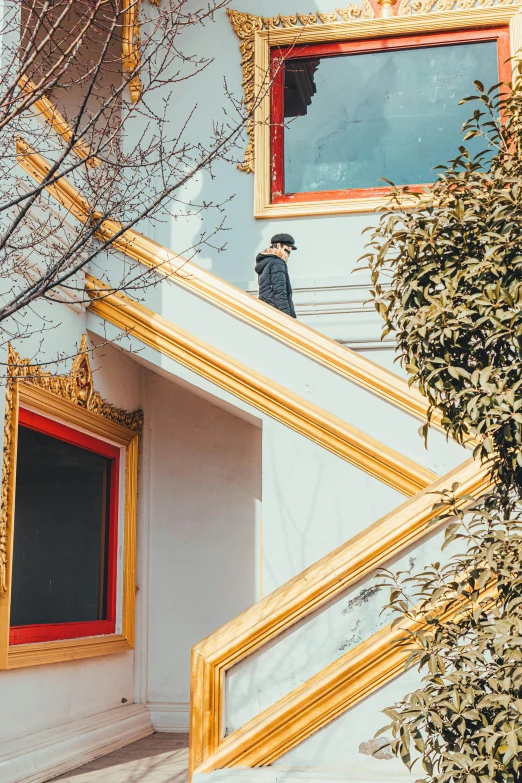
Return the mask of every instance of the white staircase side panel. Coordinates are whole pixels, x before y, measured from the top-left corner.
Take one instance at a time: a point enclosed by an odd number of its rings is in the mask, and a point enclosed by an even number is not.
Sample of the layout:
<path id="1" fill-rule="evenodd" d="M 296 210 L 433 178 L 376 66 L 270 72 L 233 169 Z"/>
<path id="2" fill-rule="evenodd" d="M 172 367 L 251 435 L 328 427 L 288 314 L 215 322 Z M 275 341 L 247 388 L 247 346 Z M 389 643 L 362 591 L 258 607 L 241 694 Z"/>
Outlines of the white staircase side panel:
<path id="1" fill-rule="evenodd" d="M 391 621 L 394 616 L 381 610 L 389 598 L 389 590 L 380 586 L 382 582 L 377 569 L 366 579 L 347 589 L 339 596 L 297 623 L 226 672 L 224 705 L 225 733 L 230 734 L 329 665 Z M 421 569 L 435 560 L 440 560 L 443 535 L 442 531 L 382 565 L 393 570 Z"/>
<path id="2" fill-rule="evenodd" d="M 404 495 L 275 420 L 265 418 L 263 425 L 263 596 L 268 594 L 404 502 Z"/>
<path id="3" fill-rule="evenodd" d="M 373 739 L 376 732 L 389 724 L 389 719 L 382 714 L 382 710 L 393 705 L 408 693 L 421 687 L 421 675 L 414 667 L 394 679 L 333 721 L 306 739 L 274 762 L 274 766 L 283 768 L 288 767 L 322 768 L 326 770 L 338 771 L 353 767 L 365 770 L 370 780 L 374 773 L 389 775 L 390 781 L 396 773 L 407 774 L 407 770 L 397 758 L 376 758 L 363 752 L 364 744 Z M 413 768 L 412 781 L 422 776 L 422 768 L 418 761 Z M 389 731 L 381 736 L 391 738 Z"/>
<path id="4" fill-rule="evenodd" d="M 248 416 L 250 421 L 259 421 L 263 429 L 263 485 L 262 489 L 263 551 L 263 595 L 270 592 L 406 500 L 403 495 L 295 431 L 281 424 L 157 351 L 141 344 L 133 337 L 125 336 L 121 344 L 133 350 L 135 360 L 175 382 L 189 384 L 191 389 L 205 395 L 215 403 Z M 120 332 L 110 324 L 102 323 L 89 313 L 89 329 L 116 339 Z"/>
<path id="5" fill-rule="evenodd" d="M 434 429 L 430 434 L 427 450 L 418 432 L 421 421 L 378 396 L 341 376 L 336 372 L 275 338 L 224 311 L 217 306 L 175 283 L 175 276 L 171 281 L 163 279 L 156 286 L 146 289 L 140 296 L 140 302 L 177 326 L 294 393 L 318 406 L 427 468 L 441 475 L 453 468 L 466 458 L 466 451 L 452 441 L 447 441 L 444 434 Z M 110 259 L 114 262 L 119 254 L 112 253 Z"/>

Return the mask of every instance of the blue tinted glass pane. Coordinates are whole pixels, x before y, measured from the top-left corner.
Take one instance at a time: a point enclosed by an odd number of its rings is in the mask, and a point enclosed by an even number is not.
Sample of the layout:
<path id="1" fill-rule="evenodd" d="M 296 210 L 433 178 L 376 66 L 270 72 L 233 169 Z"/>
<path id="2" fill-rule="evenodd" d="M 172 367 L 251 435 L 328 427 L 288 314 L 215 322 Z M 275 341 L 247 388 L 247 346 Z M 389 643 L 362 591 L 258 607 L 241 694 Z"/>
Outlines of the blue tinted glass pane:
<path id="1" fill-rule="evenodd" d="M 473 81 L 478 79 L 490 87 L 498 81 L 497 41 L 482 42 L 304 59 L 289 60 L 285 66 L 285 111 L 284 152 L 286 193 L 382 187 L 381 177 L 400 185 L 428 183 L 434 180 L 432 168 L 454 158 L 462 141 L 461 127 L 471 113 L 470 104 L 458 105 L 459 101 L 474 91 Z M 483 140 L 477 139 L 465 143 L 473 155 L 484 147 Z"/>

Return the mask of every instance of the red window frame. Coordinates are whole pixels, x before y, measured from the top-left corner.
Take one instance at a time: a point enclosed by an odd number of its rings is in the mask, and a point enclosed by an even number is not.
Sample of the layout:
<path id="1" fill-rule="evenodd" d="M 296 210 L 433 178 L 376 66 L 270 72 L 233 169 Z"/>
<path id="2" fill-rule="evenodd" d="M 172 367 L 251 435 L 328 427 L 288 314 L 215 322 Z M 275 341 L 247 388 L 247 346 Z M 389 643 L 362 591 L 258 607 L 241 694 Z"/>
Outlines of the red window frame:
<path id="1" fill-rule="evenodd" d="M 20 626 L 11 626 L 9 636 L 10 645 L 70 639 L 102 635 L 114 634 L 116 629 L 117 550 L 118 542 L 118 505 L 120 466 L 120 448 L 22 407 L 19 409 L 18 424 L 29 428 L 108 458 L 113 461 L 110 473 L 107 566 L 107 591 L 106 620 L 48 624 L 39 624 Z M 16 507 L 15 509 L 14 537 L 16 546 Z"/>
<path id="2" fill-rule="evenodd" d="M 284 193 L 284 133 L 285 129 L 284 112 L 284 61 L 308 57 L 321 57 L 355 53 L 363 53 L 386 50 L 397 50 L 432 46 L 497 40 L 499 82 L 507 82 L 511 81 L 510 50 L 510 38 L 508 25 L 485 29 L 476 29 L 353 41 L 295 45 L 291 47 L 272 47 L 270 54 L 272 87 L 271 95 L 271 203 L 278 204 L 341 199 L 385 196 L 391 192 L 391 187 L 294 193 Z M 419 189 L 426 185 L 417 183 Z"/>

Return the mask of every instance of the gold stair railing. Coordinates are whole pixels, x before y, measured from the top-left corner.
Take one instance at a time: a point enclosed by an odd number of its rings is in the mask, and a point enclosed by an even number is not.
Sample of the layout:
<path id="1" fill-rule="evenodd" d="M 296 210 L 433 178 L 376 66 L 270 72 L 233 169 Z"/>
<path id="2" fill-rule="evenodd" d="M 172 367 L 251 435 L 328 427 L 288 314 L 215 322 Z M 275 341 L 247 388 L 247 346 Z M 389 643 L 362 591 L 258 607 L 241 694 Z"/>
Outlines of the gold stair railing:
<path id="1" fill-rule="evenodd" d="M 396 644 L 407 633 L 428 626 L 424 618 L 420 620 L 404 619 L 398 628 L 387 625 L 359 644 L 224 739 L 215 752 L 197 767 L 197 773 L 207 773 L 220 768 L 265 766 L 271 764 L 293 748 L 404 671 L 413 647 Z M 453 617 L 466 607 L 466 598 L 460 604 L 442 607 L 436 611 L 440 621 Z M 495 583 L 481 592 L 480 601 L 494 601 Z"/>
<path id="2" fill-rule="evenodd" d="M 210 345 L 194 337 L 144 306 L 119 294 L 110 293 L 99 297 L 95 296 L 88 309 L 136 338 L 224 389 L 244 401 L 405 495 L 412 496 L 437 479 L 437 475 L 398 453 L 342 420 L 233 359 Z M 86 286 L 91 295 L 104 290 L 104 284 L 87 275 Z"/>
<path id="3" fill-rule="evenodd" d="M 428 407 L 427 401 L 415 387 L 411 387 L 400 377 L 309 327 L 285 315 L 141 234 L 133 230 L 128 230 L 113 243 L 115 248 L 207 301 L 328 368 L 419 419 L 425 420 Z M 77 219 L 82 222 L 93 215 L 90 204 L 66 178 L 62 177 L 47 187 L 48 192 Z M 42 182 L 50 170 L 50 164 L 24 141 L 18 138 L 16 145 L 18 161 L 21 167 L 38 182 Z M 105 220 L 98 233 L 102 240 L 110 239 L 121 229 L 121 225 L 111 220 Z M 440 429 L 440 415 L 436 411 L 431 422 Z"/>
<path id="4" fill-rule="evenodd" d="M 435 494 L 458 483 L 457 500 L 459 506 L 469 503 L 469 496 L 484 493 L 492 484 L 487 468 L 471 458 L 454 470 L 260 601 L 238 617 L 225 625 L 193 648 L 191 671 L 190 771 L 207 772 L 225 767 L 266 765 L 272 762 L 403 671 L 406 654 L 392 645 L 399 631 L 385 627 L 355 647 L 227 737 L 223 737 L 224 690 L 226 671 L 369 575 L 436 527 L 429 524 L 442 509 L 434 510 Z"/>

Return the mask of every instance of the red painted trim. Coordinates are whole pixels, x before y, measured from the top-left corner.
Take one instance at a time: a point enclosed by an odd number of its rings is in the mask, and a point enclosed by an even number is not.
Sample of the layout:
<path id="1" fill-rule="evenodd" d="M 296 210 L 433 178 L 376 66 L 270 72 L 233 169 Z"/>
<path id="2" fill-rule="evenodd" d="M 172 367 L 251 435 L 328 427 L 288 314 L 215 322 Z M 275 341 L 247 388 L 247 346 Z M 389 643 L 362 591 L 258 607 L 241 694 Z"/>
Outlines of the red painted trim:
<path id="1" fill-rule="evenodd" d="M 19 424 L 77 446 L 112 459 L 118 459 L 120 454 L 119 448 L 88 434 L 56 421 L 48 418 L 31 410 L 20 407 L 18 419 Z"/>
<path id="2" fill-rule="evenodd" d="M 64 623 L 50 624 L 37 624 L 29 626 L 10 626 L 9 643 L 11 647 L 20 644 L 54 641 L 113 634 L 115 633 L 115 622 L 103 621 L 95 621 L 91 622 Z"/>
<path id="3" fill-rule="evenodd" d="M 338 199 L 355 199 L 388 195 L 392 190 L 387 187 L 330 191 L 320 191 L 296 193 L 284 193 L 284 65 L 285 60 L 311 57 L 337 56 L 343 54 L 403 49 L 493 40 L 497 40 L 499 82 L 510 82 L 511 76 L 509 27 L 499 27 L 402 36 L 365 40 L 297 45 L 289 47 L 272 47 L 271 54 L 271 203 L 307 203 L 311 201 L 326 201 Z M 420 190 L 428 185 L 419 185 L 409 186 L 409 190 Z"/>
<path id="4" fill-rule="evenodd" d="M 11 645 L 69 639 L 111 634 L 115 633 L 116 627 L 117 548 L 119 479 L 120 471 L 120 452 L 119 448 L 59 422 L 47 418 L 39 414 L 24 408 L 19 408 L 19 425 L 26 427 L 101 455 L 111 460 L 109 514 L 107 588 L 106 620 L 98 621 L 32 625 L 26 626 L 11 626 L 9 641 Z"/>

